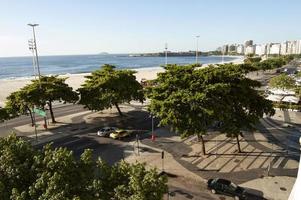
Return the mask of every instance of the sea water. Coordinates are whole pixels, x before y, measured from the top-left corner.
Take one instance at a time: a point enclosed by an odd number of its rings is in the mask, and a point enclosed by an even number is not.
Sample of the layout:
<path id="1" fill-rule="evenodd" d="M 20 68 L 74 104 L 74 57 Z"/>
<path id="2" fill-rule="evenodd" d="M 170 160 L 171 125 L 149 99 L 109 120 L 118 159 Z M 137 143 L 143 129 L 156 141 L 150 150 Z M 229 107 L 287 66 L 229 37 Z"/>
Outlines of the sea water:
<path id="1" fill-rule="evenodd" d="M 81 55 L 59 56 L 40 56 L 39 58 L 40 70 L 42 75 L 46 75 L 55 74 L 59 75 L 62 74 L 70 74 L 87 73 L 100 68 L 101 65 L 108 64 L 115 65 L 117 69 L 133 69 L 148 68 L 159 67 L 165 64 L 165 57 L 132 57 L 127 54 L 110 54 L 108 55 Z M 34 71 L 32 63 L 32 57 L 10 57 L 8 58 L 0 58 L 0 79 L 10 79 L 31 77 L 34 76 Z M 188 57 L 178 56 L 180 57 L 168 57 L 168 64 L 188 64 L 195 63 L 195 57 L 192 56 Z M 219 63 L 223 61 L 221 56 L 199 56 L 199 62 L 203 64 Z M 230 62 L 240 57 L 224 57 L 224 62 Z"/>

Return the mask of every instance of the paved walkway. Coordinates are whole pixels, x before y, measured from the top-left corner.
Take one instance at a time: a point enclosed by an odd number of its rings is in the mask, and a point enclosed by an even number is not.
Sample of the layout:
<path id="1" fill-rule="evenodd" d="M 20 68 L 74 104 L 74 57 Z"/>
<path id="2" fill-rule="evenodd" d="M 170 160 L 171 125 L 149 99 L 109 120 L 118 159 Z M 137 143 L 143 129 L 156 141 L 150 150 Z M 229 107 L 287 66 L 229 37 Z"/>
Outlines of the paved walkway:
<path id="1" fill-rule="evenodd" d="M 244 153 L 237 153 L 237 146 L 236 141 L 214 132 L 205 137 L 207 156 L 201 155 L 201 145 L 194 136 L 183 140 L 165 128 L 156 129 L 157 138 L 155 143 L 148 138 L 142 140 L 143 144 L 163 150 L 170 153 L 177 162 L 194 174 L 204 179 L 208 179 L 214 177 L 223 177 L 231 180 L 239 184 L 247 183 L 251 181 L 261 180 L 265 177 L 281 177 L 286 176 L 291 180 L 289 183 L 281 181 L 276 181 L 280 184 L 286 185 L 282 192 L 284 196 L 289 194 L 298 171 L 298 160 L 300 151 L 294 146 L 290 147 L 288 152 L 279 133 L 272 130 L 267 130 L 272 127 L 265 127 L 265 131 L 261 134 L 261 130 L 253 133 L 244 133 L 245 137 L 240 139 L 241 148 Z M 267 188 L 262 188 L 266 197 L 273 199 L 273 192 Z M 275 127 L 281 130 L 285 130 L 289 134 L 294 134 L 294 131 L 279 127 Z M 272 179 L 264 179 L 266 184 L 270 183 Z M 294 139 L 294 137 L 284 137 L 290 139 Z M 256 192 L 260 193 L 258 187 Z"/>

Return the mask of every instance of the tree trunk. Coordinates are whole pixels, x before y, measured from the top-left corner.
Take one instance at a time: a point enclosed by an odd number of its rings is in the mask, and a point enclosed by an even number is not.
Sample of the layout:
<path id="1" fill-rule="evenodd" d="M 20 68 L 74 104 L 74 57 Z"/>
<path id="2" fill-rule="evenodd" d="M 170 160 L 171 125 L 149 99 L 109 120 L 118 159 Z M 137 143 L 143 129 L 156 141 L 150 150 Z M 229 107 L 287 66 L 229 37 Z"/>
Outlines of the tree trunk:
<path id="1" fill-rule="evenodd" d="M 50 113 L 51 115 L 52 123 L 56 123 L 55 119 L 52 108 L 52 103 L 50 100 L 48 104 L 49 106 Z"/>
<path id="2" fill-rule="evenodd" d="M 115 103 L 115 107 L 116 107 L 120 116 L 124 116 L 123 115 L 117 103 Z"/>
<path id="3" fill-rule="evenodd" d="M 240 153 L 242 152 L 240 147 L 239 136 L 237 134 L 236 138 L 238 150 L 239 154 Z"/>
<path id="4" fill-rule="evenodd" d="M 27 106 L 27 109 L 29 112 L 31 118 L 31 122 L 32 126 L 34 126 L 34 122 L 32 112 Z"/>
<path id="5" fill-rule="evenodd" d="M 203 155 L 206 155 L 205 143 L 202 135 L 199 135 L 200 140 L 201 138 L 202 146 L 202 151 Z"/>

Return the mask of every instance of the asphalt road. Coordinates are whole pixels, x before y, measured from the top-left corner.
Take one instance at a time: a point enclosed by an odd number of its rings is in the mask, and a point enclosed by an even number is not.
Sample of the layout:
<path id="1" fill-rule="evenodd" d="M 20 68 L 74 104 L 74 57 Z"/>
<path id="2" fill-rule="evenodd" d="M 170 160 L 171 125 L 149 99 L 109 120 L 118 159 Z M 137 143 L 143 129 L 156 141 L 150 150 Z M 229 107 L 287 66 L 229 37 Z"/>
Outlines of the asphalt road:
<path id="1" fill-rule="evenodd" d="M 130 141 L 136 141 L 136 135 L 138 134 L 139 138 L 142 139 L 145 137 L 150 137 L 147 132 L 151 130 L 151 118 L 149 117 L 149 113 L 140 109 L 134 110 L 126 113 L 129 117 L 117 117 L 121 119 L 124 118 L 124 120 L 113 120 L 110 118 L 104 119 L 102 123 L 98 124 L 99 129 L 104 126 L 110 126 L 135 131 L 131 136 L 120 140 L 116 140 L 106 137 L 100 137 L 96 135 L 97 129 L 84 131 L 79 134 L 66 137 L 55 140 L 52 141 L 54 147 L 66 147 L 70 150 L 72 150 L 75 156 L 79 157 L 83 151 L 87 148 L 92 149 L 94 158 L 100 157 L 106 161 L 110 164 L 112 164 L 120 160 L 133 151 L 133 146 L 128 145 Z M 79 111 L 77 106 L 74 108 L 68 108 L 74 111 Z M 155 118 L 154 122 L 155 126 L 159 123 Z M 40 149 L 44 144 L 35 147 Z"/>
<path id="2" fill-rule="evenodd" d="M 15 127 L 24 125 L 29 124 L 31 123 L 31 119 L 29 115 L 27 116 L 24 115 L 17 118 L 6 121 L 2 123 L 0 123 L 0 137 L 3 137 L 9 134 L 13 129 Z M 54 106 L 53 110 L 54 114 L 55 117 L 59 117 L 68 115 L 84 111 L 85 110 L 82 105 L 80 105 L 74 104 L 76 105 L 70 104 L 64 104 L 62 105 L 58 105 Z M 42 121 L 43 119 L 42 117 L 38 116 L 36 116 L 36 120 L 38 121 Z M 49 111 L 48 110 L 47 115 L 50 117 Z"/>

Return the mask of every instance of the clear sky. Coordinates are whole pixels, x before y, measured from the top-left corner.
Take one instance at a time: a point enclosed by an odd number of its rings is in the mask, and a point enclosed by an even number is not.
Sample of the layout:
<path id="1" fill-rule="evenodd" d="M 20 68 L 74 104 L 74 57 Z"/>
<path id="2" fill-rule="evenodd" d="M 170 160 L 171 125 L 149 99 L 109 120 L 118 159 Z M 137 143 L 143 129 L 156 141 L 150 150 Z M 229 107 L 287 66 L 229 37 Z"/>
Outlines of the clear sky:
<path id="1" fill-rule="evenodd" d="M 199 44 L 200 50 L 214 50 L 219 46 L 225 43 L 242 43 L 246 40 L 253 39 L 255 43 L 278 42 L 289 40 L 301 39 L 301 28 L 300 24 L 301 14 L 301 0 L 147 0 L 34 0 L 0 0 L 0 57 L 13 56 L 23 56 L 30 55 L 27 42 L 32 37 L 30 28 L 25 24 L 30 23 L 39 23 L 40 25 L 37 29 L 37 36 L 40 55 L 87 54 L 91 54 L 103 52 L 117 53 L 155 52 L 164 50 L 164 45 L 167 41 L 170 50 L 196 50 L 196 35 L 200 35 Z"/>

